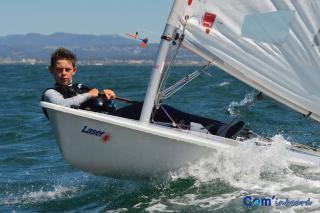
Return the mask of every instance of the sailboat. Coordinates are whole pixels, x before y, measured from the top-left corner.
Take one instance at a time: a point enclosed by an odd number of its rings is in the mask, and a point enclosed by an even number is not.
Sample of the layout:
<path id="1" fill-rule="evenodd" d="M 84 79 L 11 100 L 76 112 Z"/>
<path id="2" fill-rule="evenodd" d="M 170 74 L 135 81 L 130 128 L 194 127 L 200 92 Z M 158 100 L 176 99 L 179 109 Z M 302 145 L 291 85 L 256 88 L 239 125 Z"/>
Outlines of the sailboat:
<path id="1" fill-rule="evenodd" d="M 41 101 L 41 106 L 46 110 L 63 157 L 74 167 L 94 174 L 115 177 L 132 177 L 150 176 L 183 167 L 191 163 L 219 152 L 235 149 L 245 140 L 250 138 L 253 143 L 266 149 L 273 145 L 272 141 L 260 137 L 237 135 L 238 130 L 229 137 L 224 134 L 213 134 L 205 129 L 201 123 L 193 122 L 186 128 L 180 128 L 172 117 L 172 122 L 157 122 L 153 119 L 155 109 L 163 108 L 163 99 L 173 91 L 180 88 L 198 74 L 194 73 L 171 87 L 164 88 L 164 83 L 170 62 L 169 55 L 173 49 L 183 47 L 207 61 L 209 65 L 216 66 L 255 89 L 302 114 L 308 119 L 313 119 L 320 122 L 320 40 L 320 1 L 316 0 L 303 1 L 296 0 L 175 0 L 162 35 L 158 53 L 152 72 L 139 118 L 135 119 L 65 107 Z M 287 142 L 284 155 L 290 164 L 308 167 L 320 167 L 320 153 L 318 149 Z"/>

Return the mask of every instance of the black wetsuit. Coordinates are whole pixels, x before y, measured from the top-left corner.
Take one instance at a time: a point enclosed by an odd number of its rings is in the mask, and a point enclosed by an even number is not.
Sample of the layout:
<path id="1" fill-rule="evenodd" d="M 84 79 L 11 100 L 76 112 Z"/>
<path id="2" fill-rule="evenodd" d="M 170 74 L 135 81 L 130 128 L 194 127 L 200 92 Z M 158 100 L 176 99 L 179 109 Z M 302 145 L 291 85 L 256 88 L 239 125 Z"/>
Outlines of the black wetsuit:
<path id="1" fill-rule="evenodd" d="M 98 112 L 110 112 L 114 111 L 114 110 L 108 101 L 104 99 L 100 98 L 90 98 L 90 96 L 86 97 L 88 98 L 83 98 L 79 101 L 80 100 L 76 100 L 73 102 L 67 103 L 63 103 L 60 105 L 69 106 L 73 108 L 82 109 Z M 48 90 L 53 90 L 57 92 L 61 95 L 62 95 L 65 100 L 84 94 L 88 93 L 92 88 L 89 87 L 82 84 L 77 83 L 66 86 L 64 86 L 56 84 L 55 87 L 49 88 L 44 91 L 42 95 L 42 101 L 46 101 L 55 103 L 54 101 L 50 101 L 46 96 Z M 47 113 L 45 109 L 43 109 L 46 116 L 47 116 Z"/>

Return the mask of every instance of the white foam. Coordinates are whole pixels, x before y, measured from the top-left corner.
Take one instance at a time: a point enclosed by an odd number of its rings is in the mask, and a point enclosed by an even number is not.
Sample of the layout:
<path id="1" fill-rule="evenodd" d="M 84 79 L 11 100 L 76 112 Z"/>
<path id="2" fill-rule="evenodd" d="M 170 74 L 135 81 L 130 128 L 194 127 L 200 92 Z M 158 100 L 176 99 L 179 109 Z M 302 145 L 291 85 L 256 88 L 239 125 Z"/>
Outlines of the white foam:
<path id="1" fill-rule="evenodd" d="M 209 197 L 203 198 L 201 194 L 187 194 L 183 195 L 183 196 L 167 200 L 172 204 L 173 204 L 181 206 L 198 206 L 202 208 L 209 208 L 214 207 L 215 209 L 219 209 L 225 206 L 230 201 L 235 199 L 239 196 L 238 192 L 235 192 L 231 193 L 220 195 Z"/>
<path id="2" fill-rule="evenodd" d="M 150 212 L 175 212 L 172 210 L 167 210 L 167 206 L 166 205 L 161 203 L 160 200 L 156 199 L 152 199 L 150 203 L 149 202 L 149 207 L 146 208 L 145 211 Z"/>
<path id="3" fill-rule="evenodd" d="M 246 110 L 253 105 L 255 99 L 255 95 L 252 91 L 251 93 L 247 93 L 243 99 L 239 102 L 234 101 L 229 104 L 228 109 L 227 109 L 230 114 L 230 115 L 235 116 L 239 115 L 243 110 Z"/>
<path id="4" fill-rule="evenodd" d="M 124 212 L 128 212 L 128 209 L 126 208 L 121 208 L 114 210 L 109 210 L 105 212 L 107 213 L 117 213 Z"/>
<path id="5" fill-rule="evenodd" d="M 248 195 L 272 196 L 273 195 L 280 199 L 307 200 L 309 197 L 313 203 L 311 207 L 291 207 L 289 209 L 308 210 L 317 208 L 320 209 L 319 197 L 320 191 L 320 177 L 312 174 L 313 170 L 294 171 L 287 163 L 285 155 L 287 141 L 280 135 L 277 135 L 272 138 L 274 144 L 269 147 L 260 147 L 255 145 L 250 140 L 244 143 L 235 149 L 231 149 L 226 152 L 219 152 L 215 153 L 209 158 L 200 160 L 196 163 L 184 168 L 170 174 L 171 179 L 174 181 L 179 178 L 183 178 L 194 177 L 196 180 L 194 186 L 199 187 L 212 182 L 221 181 L 235 188 L 236 192 Z M 207 207 L 218 205 L 219 209 L 226 202 L 225 193 L 220 195 L 207 198 L 199 198 L 195 195 L 187 195 L 181 198 L 176 198 L 170 201 L 180 205 L 195 205 L 204 206 L 200 204 L 205 202 Z M 229 200 L 238 199 L 234 193 L 229 195 Z M 289 207 L 283 207 L 288 211 Z M 319 174 L 319 169 L 315 171 Z"/>
<path id="6" fill-rule="evenodd" d="M 76 192 L 76 188 L 70 187 L 66 187 L 58 185 L 59 186 L 54 186 L 54 189 L 51 191 L 45 191 L 41 190 L 36 192 L 31 192 L 22 196 L 22 198 L 31 202 L 35 201 L 36 202 L 42 201 L 53 200 L 60 198 L 65 197 L 65 196 L 69 198 L 71 197 L 71 194 L 69 193 L 73 193 Z"/>
<path id="7" fill-rule="evenodd" d="M 221 83 L 217 85 L 220 87 L 222 87 L 230 85 L 230 82 L 221 82 Z"/>
<path id="8" fill-rule="evenodd" d="M 16 195 L 12 194 L 7 197 L 7 199 L 0 201 L 0 204 L 10 205 L 15 204 L 26 204 L 44 202 L 50 200 L 54 200 L 62 198 L 70 198 L 74 196 L 77 189 L 74 187 L 66 187 L 59 185 L 53 187 L 55 188 L 51 191 L 45 191 L 42 189 L 38 191 L 32 192 L 28 192 L 21 195 Z"/>

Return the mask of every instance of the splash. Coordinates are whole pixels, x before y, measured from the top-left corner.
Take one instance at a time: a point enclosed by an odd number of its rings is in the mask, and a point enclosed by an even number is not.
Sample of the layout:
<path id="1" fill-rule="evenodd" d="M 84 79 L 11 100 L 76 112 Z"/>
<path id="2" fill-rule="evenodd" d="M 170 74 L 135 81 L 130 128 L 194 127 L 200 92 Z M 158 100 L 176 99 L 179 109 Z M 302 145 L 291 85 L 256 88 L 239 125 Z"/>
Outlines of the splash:
<path id="1" fill-rule="evenodd" d="M 62 199 L 67 198 L 72 198 L 78 190 L 74 187 L 66 187 L 59 185 L 55 186 L 54 186 L 53 190 L 46 191 L 46 190 L 41 189 L 38 191 L 27 192 L 21 195 L 8 195 L 7 199 L 0 201 L 0 205 L 4 205 L 23 204 L 30 204 L 49 201 L 52 200 Z"/>
<path id="2" fill-rule="evenodd" d="M 189 166 L 178 171 L 178 173 L 170 173 L 173 179 L 189 177 L 189 176 L 196 177 L 199 182 L 206 182 L 217 179 L 221 179 L 229 183 L 237 186 L 241 183 L 243 188 L 253 187 L 255 185 L 249 184 L 259 180 L 262 172 L 269 171 L 280 172 L 289 171 L 288 165 L 284 159 L 283 154 L 285 151 L 285 143 L 281 142 L 281 137 L 277 136 L 273 138 L 278 141 L 280 141 L 269 148 L 261 147 L 257 146 L 250 140 L 244 142 L 239 146 L 231 150 L 218 152 L 213 154 L 210 158 L 202 159 L 196 163 Z M 245 186 L 246 183 L 250 185 Z"/>
<path id="3" fill-rule="evenodd" d="M 169 174 L 172 181 L 189 178 L 191 177 L 195 179 L 194 187 L 199 189 L 212 184 L 226 188 L 231 187 L 234 191 L 206 197 L 201 196 L 197 193 L 193 194 L 188 194 L 174 198 L 171 202 L 179 204 L 203 206 L 205 204 L 209 207 L 216 209 L 222 208 L 229 203 L 235 202 L 239 203 L 245 195 L 275 196 L 279 198 L 285 198 L 299 200 L 305 200 L 309 198 L 313 201 L 312 207 L 304 207 L 304 209 L 311 210 L 315 208 L 320 208 L 319 198 L 320 188 L 320 177 L 316 175 L 320 172 L 319 170 L 314 170 L 298 168 L 293 167 L 288 164 L 285 156 L 287 140 L 284 139 L 282 135 L 275 135 L 272 139 L 273 145 L 269 147 L 256 146 L 252 141 L 246 141 L 234 149 L 215 153 L 210 157 L 199 161 Z M 293 207 L 289 209 L 297 209 L 301 210 L 302 207 Z M 280 208 L 274 207 L 270 207 L 278 210 Z"/>
<path id="4" fill-rule="evenodd" d="M 227 111 L 233 116 L 237 116 L 241 114 L 241 112 L 246 111 L 251 107 L 253 106 L 255 98 L 255 94 L 253 92 L 245 95 L 244 99 L 243 99 L 239 102 L 234 101 L 229 104 Z"/>

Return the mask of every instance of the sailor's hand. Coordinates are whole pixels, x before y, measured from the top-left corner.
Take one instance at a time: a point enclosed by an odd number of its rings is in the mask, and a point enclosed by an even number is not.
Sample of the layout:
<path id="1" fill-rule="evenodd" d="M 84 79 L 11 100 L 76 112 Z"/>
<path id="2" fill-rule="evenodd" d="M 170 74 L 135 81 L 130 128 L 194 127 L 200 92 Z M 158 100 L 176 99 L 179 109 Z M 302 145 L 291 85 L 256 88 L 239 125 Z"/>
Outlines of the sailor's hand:
<path id="1" fill-rule="evenodd" d="M 90 96 L 93 98 L 94 98 L 98 97 L 99 93 L 99 90 L 95 88 L 93 90 L 92 88 L 89 92 Z"/>
<path id="2" fill-rule="evenodd" d="M 107 89 L 105 89 L 104 92 L 105 96 L 107 100 L 112 100 L 116 98 L 116 93 L 115 95 L 114 91 Z"/>

